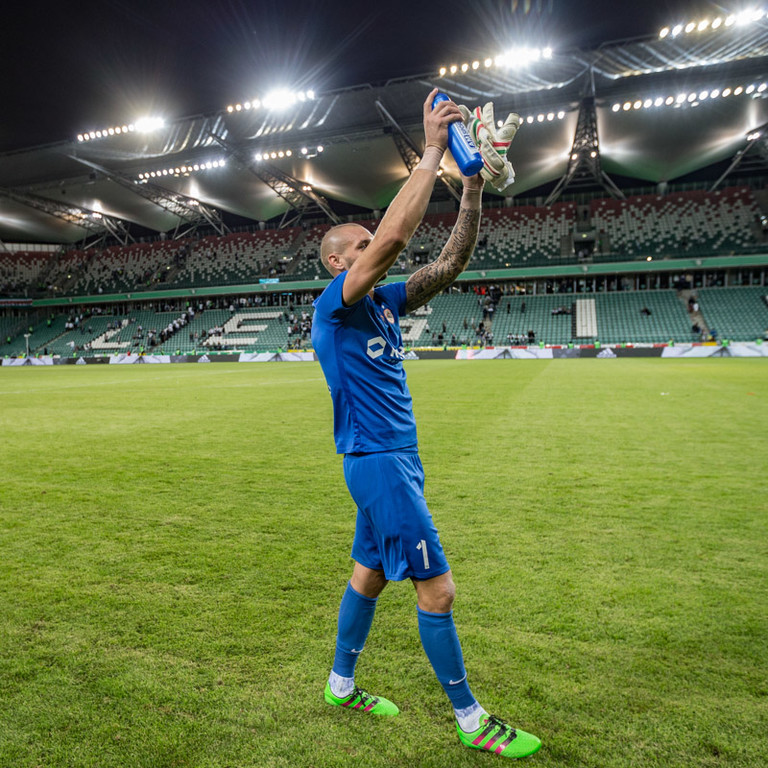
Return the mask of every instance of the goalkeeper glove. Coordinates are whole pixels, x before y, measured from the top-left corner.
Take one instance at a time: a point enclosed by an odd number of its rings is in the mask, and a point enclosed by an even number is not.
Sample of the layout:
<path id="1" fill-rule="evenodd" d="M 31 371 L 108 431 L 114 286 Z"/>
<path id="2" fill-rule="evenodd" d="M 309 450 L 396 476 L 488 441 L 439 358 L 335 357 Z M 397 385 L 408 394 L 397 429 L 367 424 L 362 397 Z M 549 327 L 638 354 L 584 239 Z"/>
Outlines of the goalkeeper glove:
<path id="1" fill-rule="evenodd" d="M 507 157 L 507 151 L 522 121 L 519 115 L 510 113 L 500 128 L 495 127 L 493 102 L 488 102 L 482 109 L 478 107 L 472 112 L 464 105 L 459 106 L 464 122 L 480 152 L 485 166 L 480 172 L 482 177 L 499 191 L 503 191 L 515 181 L 515 172 Z"/>

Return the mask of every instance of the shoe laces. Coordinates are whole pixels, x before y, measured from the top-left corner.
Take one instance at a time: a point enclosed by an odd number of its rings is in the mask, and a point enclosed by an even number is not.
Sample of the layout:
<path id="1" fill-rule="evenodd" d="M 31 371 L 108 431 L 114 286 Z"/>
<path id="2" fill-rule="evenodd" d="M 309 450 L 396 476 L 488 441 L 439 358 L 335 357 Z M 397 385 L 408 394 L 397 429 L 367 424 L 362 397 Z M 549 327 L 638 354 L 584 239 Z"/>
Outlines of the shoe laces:
<path id="1" fill-rule="evenodd" d="M 359 696 L 362 705 L 367 706 L 369 702 L 373 700 L 374 697 L 370 694 L 356 685 L 351 697 Z"/>
<path id="2" fill-rule="evenodd" d="M 507 736 L 516 736 L 516 732 L 515 728 L 496 716 L 491 714 L 488 717 L 485 724 L 486 726 L 494 726 L 500 728 L 503 733 Z"/>

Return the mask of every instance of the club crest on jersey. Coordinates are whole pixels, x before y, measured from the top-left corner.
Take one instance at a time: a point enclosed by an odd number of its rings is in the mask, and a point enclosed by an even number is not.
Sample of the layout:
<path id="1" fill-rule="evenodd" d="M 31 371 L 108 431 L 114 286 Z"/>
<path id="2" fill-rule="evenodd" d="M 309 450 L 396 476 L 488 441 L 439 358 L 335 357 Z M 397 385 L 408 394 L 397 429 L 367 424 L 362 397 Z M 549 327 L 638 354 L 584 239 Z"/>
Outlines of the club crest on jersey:
<path id="1" fill-rule="evenodd" d="M 383 311 L 384 316 L 387 321 L 391 324 L 394 324 L 395 320 L 394 316 L 391 310 L 390 309 L 385 307 Z"/>

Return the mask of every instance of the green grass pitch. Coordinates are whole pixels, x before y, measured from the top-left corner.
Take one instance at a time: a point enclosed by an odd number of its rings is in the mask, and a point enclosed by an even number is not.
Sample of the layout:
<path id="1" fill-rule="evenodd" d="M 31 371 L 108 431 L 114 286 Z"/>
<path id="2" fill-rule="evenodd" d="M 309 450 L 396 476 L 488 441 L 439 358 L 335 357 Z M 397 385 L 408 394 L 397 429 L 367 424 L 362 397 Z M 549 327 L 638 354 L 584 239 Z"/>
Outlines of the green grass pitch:
<path id="1" fill-rule="evenodd" d="M 359 683 L 398 702 L 402 715 L 387 722 L 326 706 L 321 695 L 333 654 L 337 606 L 349 573 L 354 513 L 333 448 L 330 399 L 317 364 L 210 365 L 24 368 L 0 370 L 0 759 L 1 768 L 219 768 L 274 767 L 459 768 L 500 764 L 501 758 L 468 750 L 457 742 L 449 705 L 420 647 L 411 584 L 392 584 L 384 591 L 358 674 Z M 736 766 L 754 768 L 768 764 L 768 450 L 768 370 L 761 360 L 615 360 L 408 363 L 429 499 L 458 587 L 455 615 L 472 689 L 487 709 L 540 736 L 545 746 L 528 763 L 546 768 L 672 768 Z"/>

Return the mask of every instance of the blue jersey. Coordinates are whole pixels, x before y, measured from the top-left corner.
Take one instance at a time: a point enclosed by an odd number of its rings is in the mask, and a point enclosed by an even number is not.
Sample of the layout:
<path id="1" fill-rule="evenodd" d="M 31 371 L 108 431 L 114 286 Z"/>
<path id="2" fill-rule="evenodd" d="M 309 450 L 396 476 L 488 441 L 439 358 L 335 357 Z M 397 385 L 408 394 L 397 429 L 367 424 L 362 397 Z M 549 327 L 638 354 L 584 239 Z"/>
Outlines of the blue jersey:
<path id="1" fill-rule="evenodd" d="M 394 450 L 416 446 L 417 438 L 411 399 L 402 362 L 404 354 L 399 318 L 405 311 L 406 291 L 404 282 L 375 287 L 373 300 L 368 294 L 348 308 L 342 302 L 342 292 L 346 271 L 336 276 L 314 303 L 315 312 L 311 332 L 313 346 L 322 367 L 333 401 L 335 442 L 338 453 L 368 453 Z"/>

